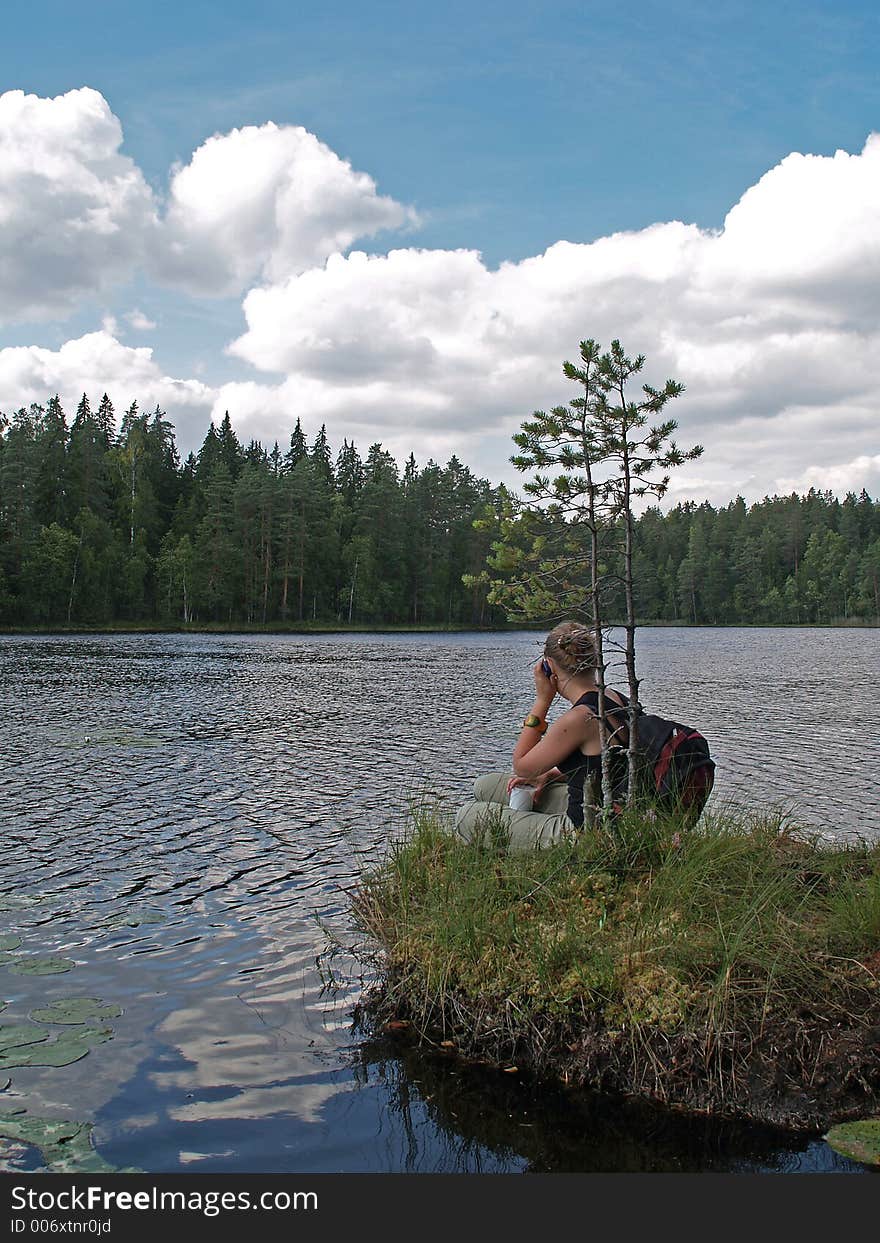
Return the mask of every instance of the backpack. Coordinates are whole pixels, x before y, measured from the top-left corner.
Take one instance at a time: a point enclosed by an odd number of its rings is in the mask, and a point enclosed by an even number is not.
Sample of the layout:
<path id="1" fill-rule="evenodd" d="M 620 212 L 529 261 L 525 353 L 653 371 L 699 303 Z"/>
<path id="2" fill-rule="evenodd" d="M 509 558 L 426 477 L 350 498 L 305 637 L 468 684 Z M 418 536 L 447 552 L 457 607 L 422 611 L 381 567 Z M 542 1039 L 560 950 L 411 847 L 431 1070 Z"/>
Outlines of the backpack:
<path id="1" fill-rule="evenodd" d="M 705 737 L 696 728 L 644 711 L 640 704 L 638 712 L 637 754 L 639 759 L 639 798 L 661 813 L 682 813 L 688 825 L 695 823 L 702 811 L 714 785 L 715 764 Z M 610 710 L 606 705 L 606 716 L 628 720 L 622 709 Z M 589 696 L 597 705 L 585 704 L 595 713 L 598 707 L 598 694 L 592 691 Z M 615 811 L 623 810 L 615 800 Z M 621 695 L 627 708 L 630 701 Z"/>
<path id="2" fill-rule="evenodd" d="M 641 710 L 638 715 L 638 737 L 637 750 L 642 762 L 642 785 L 646 796 L 660 812 L 682 812 L 689 823 L 695 823 L 702 811 L 714 785 L 715 765 L 705 738 L 697 729 Z"/>

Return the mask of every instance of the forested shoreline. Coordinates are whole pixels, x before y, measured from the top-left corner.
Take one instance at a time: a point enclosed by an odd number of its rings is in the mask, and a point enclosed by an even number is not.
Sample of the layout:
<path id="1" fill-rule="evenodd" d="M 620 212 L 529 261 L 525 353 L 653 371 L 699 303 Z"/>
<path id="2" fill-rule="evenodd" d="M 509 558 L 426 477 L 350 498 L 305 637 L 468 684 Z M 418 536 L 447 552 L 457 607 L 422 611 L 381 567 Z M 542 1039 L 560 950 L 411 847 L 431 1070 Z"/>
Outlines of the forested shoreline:
<path id="1" fill-rule="evenodd" d="M 347 439 L 335 452 L 324 425 L 310 444 L 298 419 L 286 446 L 239 442 L 228 413 L 207 432 L 199 451 L 180 460 L 173 426 L 159 408 L 148 414 L 133 403 L 119 420 L 106 393 L 94 411 L 85 394 L 70 422 L 58 397 L 0 416 L 0 627 L 277 626 L 502 627 L 510 620 L 487 600 L 487 585 L 480 580 L 493 541 L 491 514 L 500 514 L 510 500 L 509 490 L 474 475 L 458 458 L 418 465 L 412 453 L 402 467 L 378 441 L 364 455 Z M 634 570 L 639 622 L 708 625 L 880 624 L 880 504 L 863 492 L 843 497 L 812 490 L 747 505 L 740 496 L 722 508 L 689 502 L 664 511 L 651 506 L 637 520 Z"/>

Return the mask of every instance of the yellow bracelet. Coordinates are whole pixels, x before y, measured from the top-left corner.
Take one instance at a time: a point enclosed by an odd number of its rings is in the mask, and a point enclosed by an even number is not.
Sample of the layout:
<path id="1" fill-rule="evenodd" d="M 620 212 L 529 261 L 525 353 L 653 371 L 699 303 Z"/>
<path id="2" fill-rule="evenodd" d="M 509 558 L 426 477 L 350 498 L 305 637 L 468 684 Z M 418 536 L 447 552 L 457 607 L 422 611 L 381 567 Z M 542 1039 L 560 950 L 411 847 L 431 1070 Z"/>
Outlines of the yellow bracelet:
<path id="1" fill-rule="evenodd" d="M 524 718 L 522 725 L 523 727 L 534 728 L 538 728 L 542 734 L 546 732 L 548 726 L 547 722 L 535 714 L 531 713 Z"/>

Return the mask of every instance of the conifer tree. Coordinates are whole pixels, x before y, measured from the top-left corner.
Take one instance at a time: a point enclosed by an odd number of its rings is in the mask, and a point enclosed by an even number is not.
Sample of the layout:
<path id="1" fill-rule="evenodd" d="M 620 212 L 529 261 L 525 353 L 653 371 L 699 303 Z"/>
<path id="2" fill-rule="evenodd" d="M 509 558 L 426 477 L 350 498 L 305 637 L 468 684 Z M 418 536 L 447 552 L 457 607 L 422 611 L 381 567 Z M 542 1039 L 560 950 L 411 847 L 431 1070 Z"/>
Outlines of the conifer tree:
<path id="1" fill-rule="evenodd" d="M 326 484 L 333 486 L 334 479 L 331 450 L 327 439 L 326 426 L 322 424 L 317 434 L 310 453 L 310 458 L 319 476 Z"/>
<path id="2" fill-rule="evenodd" d="M 104 392 L 94 417 L 100 433 L 105 451 L 109 449 L 115 438 L 116 432 L 114 407 L 107 393 Z"/>
<path id="3" fill-rule="evenodd" d="M 108 516 L 110 508 L 110 488 L 107 471 L 107 458 L 109 444 L 99 419 L 92 413 L 87 395 L 83 393 L 70 431 L 69 446 L 69 488 L 71 513 L 76 514 L 85 508 L 102 517 Z"/>
<path id="4" fill-rule="evenodd" d="M 662 418 L 666 405 L 684 391 L 684 385 L 669 378 L 662 389 L 642 384 L 642 400 L 631 401 L 628 386 L 644 367 L 644 354 L 630 360 L 618 340 L 613 340 L 609 350 L 601 355 L 598 366 L 599 391 L 594 414 L 597 439 L 603 444 L 603 457 L 615 469 L 610 477 L 613 512 L 623 529 L 623 585 L 625 601 L 625 636 L 624 654 L 629 692 L 629 790 L 631 799 L 636 796 L 639 698 L 639 682 L 636 669 L 635 637 L 636 625 L 633 562 L 635 547 L 635 503 L 647 497 L 660 500 L 667 492 L 670 478 L 669 471 L 701 455 L 704 449 L 698 445 L 686 451 L 681 451 L 671 437 L 677 428 L 676 420 Z"/>
<path id="5" fill-rule="evenodd" d="M 596 643 L 599 733 L 601 746 L 603 807 L 610 809 L 612 795 L 605 712 L 609 606 L 622 586 L 625 614 L 624 656 L 629 690 L 629 797 L 636 796 L 639 697 L 635 658 L 635 501 L 666 494 L 669 470 L 702 453 L 699 445 L 683 454 L 671 439 L 677 424 L 669 419 L 649 425 L 649 418 L 660 415 L 668 401 L 682 393 L 683 385 L 669 379 L 661 390 L 644 384 L 642 401 L 631 401 L 627 386 L 644 367 L 644 355 L 630 360 L 616 339 L 606 352 L 592 339 L 580 342 L 580 363 L 563 362 L 563 375 L 581 389 L 580 395 L 548 412 L 536 411 L 513 438 L 521 452 L 510 459 L 520 471 L 534 472 L 523 488 L 538 504 L 513 516 L 526 538 L 525 547 L 508 538 L 513 532 L 509 521 L 494 551 L 493 567 L 513 570 L 515 599 L 527 608 L 547 611 L 548 602 L 555 601 L 551 611 L 587 618 Z M 495 588 L 495 599 L 511 595 L 503 579 Z"/>
<path id="6" fill-rule="evenodd" d="M 302 429 L 300 418 L 298 416 L 294 429 L 291 434 L 289 448 L 285 456 L 285 470 L 291 471 L 308 453 L 308 445 Z"/>
<path id="7" fill-rule="evenodd" d="M 47 526 L 54 523 L 63 526 L 69 516 L 68 479 L 68 431 L 65 414 L 59 397 L 56 393 L 48 402 L 42 417 L 36 427 L 36 467 L 34 481 L 34 516 L 39 523 Z"/>
<path id="8" fill-rule="evenodd" d="M 233 482 L 226 464 L 221 461 L 215 467 L 205 487 L 205 514 L 200 523 L 195 542 L 195 566 L 193 588 L 193 606 L 212 621 L 231 621 L 235 605 L 236 567 L 235 547 L 233 539 Z"/>
<path id="9" fill-rule="evenodd" d="M 229 410 L 226 410 L 217 433 L 219 445 L 219 456 L 228 471 L 233 482 L 236 480 L 244 464 L 245 457 L 243 448 L 232 426 Z"/>
<path id="10" fill-rule="evenodd" d="M 36 441 L 38 428 L 44 412 L 42 407 L 33 405 L 29 409 L 19 408 L 8 421 L 3 441 L 4 450 L 0 465 L 0 498 L 2 502 L 2 523 L 10 538 L 17 541 L 24 541 L 31 533 L 36 520 L 34 514 L 34 483 L 37 465 Z"/>
<path id="11" fill-rule="evenodd" d="M 223 461 L 220 440 L 215 427 L 212 421 L 197 455 L 194 477 L 204 488 L 217 466 Z"/>

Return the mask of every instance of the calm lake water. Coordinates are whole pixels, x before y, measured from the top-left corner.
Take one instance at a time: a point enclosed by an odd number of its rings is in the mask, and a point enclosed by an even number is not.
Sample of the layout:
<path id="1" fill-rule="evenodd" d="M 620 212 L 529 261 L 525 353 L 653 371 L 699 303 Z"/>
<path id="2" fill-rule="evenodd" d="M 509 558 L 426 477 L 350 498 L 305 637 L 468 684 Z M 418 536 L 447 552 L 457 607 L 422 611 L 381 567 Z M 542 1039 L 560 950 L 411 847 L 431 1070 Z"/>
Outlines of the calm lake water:
<path id="1" fill-rule="evenodd" d="M 71 996 L 98 998 L 121 1007 L 112 1038 L 69 1066 L 0 1069 L 0 1113 L 90 1122 L 97 1152 L 113 1166 L 165 1171 L 246 1172 L 861 1171 L 815 1139 L 791 1140 L 749 1128 L 689 1121 L 524 1084 L 362 1040 L 350 1021 L 361 988 L 343 954 L 341 988 L 327 991 L 327 932 L 351 944 L 346 892 L 404 825 L 410 799 L 429 795 L 455 808 L 480 771 L 506 766 L 531 694 L 531 669 L 542 635 L 482 635 L 8 637 L 0 639 L 3 859 L 0 875 L 0 936 L 2 1024 L 25 1024 L 32 1009 Z M 654 630 L 639 633 L 643 701 L 648 708 L 702 727 L 719 764 L 713 801 L 767 802 L 834 836 L 880 833 L 877 630 Z M 0 1139 L 0 1170 L 38 1169 L 36 1150 Z M 76 964 L 62 974 L 17 974 L 15 960 L 49 957 Z"/>

